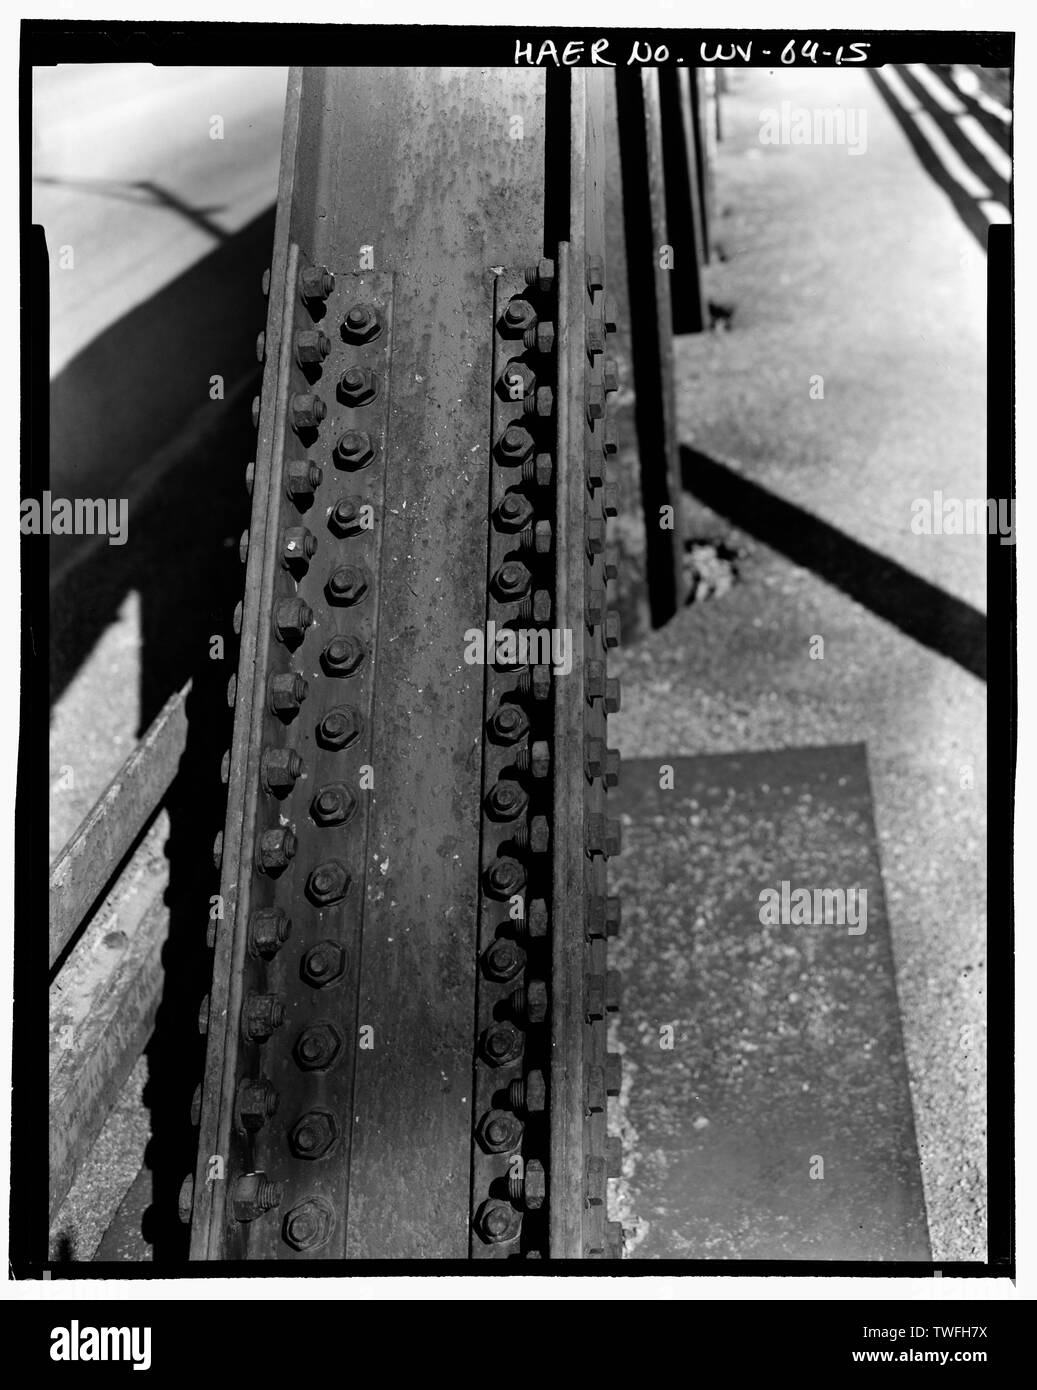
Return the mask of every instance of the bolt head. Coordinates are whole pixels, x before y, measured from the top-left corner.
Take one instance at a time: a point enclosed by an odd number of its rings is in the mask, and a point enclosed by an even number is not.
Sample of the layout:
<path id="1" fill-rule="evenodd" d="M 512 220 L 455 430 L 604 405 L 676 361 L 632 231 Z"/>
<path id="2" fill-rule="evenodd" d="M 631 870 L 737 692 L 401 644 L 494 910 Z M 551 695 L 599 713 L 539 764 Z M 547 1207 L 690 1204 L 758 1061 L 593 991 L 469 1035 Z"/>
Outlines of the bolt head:
<path id="1" fill-rule="evenodd" d="M 308 627 L 312 625 L 314 618 L 313 610 L 301 599 L 295 597 L 278 600 L 274 609 L 274 630 L 278 640 L 290 646 L 298 644 L 303 638 Z"/>
<path id="2" fill-rule="evenodd" d="M 335 285 L 335 277 L 325 266 L 303 268 L 300 272 L 299 280 L 301 297 L 306 301 L 324 301 L 333 293 Z"/>
<path id="3" fill-rule="evenodd" d="M 330 602 L 346 606 L 354 604 L 362 600 L 368 590 L 368 580 L 366 572 L 360 565 L 344 565 L 336 568 L 329 577 L 327 584 L 327 593 Z"/>
<path id="4" fill-rule="evenodd" d="M 287 464 L 285 472 L 285 487 L 287 495 L 298 504 L 312 497 L 316 489 L 320 486 L 323 476 L 322 470 L 318 465 L 307 460 L 293 460 Z"/>
<path id="5" fill-rule="evenodd" d="M 508 336 L 521 336 L 528 330 L 535 327 L 537 316 L 533 307 L 526 299 L 516 298 L 510 301 L 505 310 L 502 321 L 502 330 Z"/>
<path id="6" fill-rule="evenodd" d="M 356 344 L 366 343 L 381 335 L 381 326 L 375 307 L 358 302 L 349 309 L 342 324 L 341 333 L 344 340 Z"/>
<path id="7" fill-rule="evenodd" d="M 529 500 L 519 492 L 509 491 L 501 501 L 497 508 L 496 519 L 498 529 L 509 532 L 518 531 L 525 527 L 532 518 L 534 509 Z"/>
<path id="8" fill-rule="evenodd" d="M 317 549 L 317 539 L 306 526 L 288 526 L 282 532 L 281 560 L 287 569 L 304 572 Z"/>
<path id="9" fill-rule="evenodd" d="M 536 740 L 531 744 L 529 764 L 531 775 L 536 779 L 542 779 L 548 776 L 550 768 L 550 748 L 546 741 Z"/>
<path id="10" fill-rule="evenodd" d="M 303 1070 L 310 1071 L 324 1070 L 331 1066 L 342 1048 L 343 1040 L 335 1025 L 328 1021 L 321 1021 L 309 1025 L 303 1029 L 296 1040 L 293 1050 L 293 1055 L 297 1065 Z"/>
<path id="11" fill-rule="evenodd" d="M 506 1153 L 516 1148 L 521 1141 L 524 1127 L 521 1121 L 512 1113 L 501 1110 L 490 1110 L 481 1117 L 476 1132 L 477 1139 L 486 1152 L 493 1153 Z"/>
<path id="12" fill-rule="evenodd" d="M 526 1209 L 537 1210 L 542 1206 L 546 1198 L 546 1175 L 542 1163 L 536 1159 L 531 1159 L 526 1163 L 523 1190 L 523 1199 Z"/>
<path id="13" fill-rule="evenodd" d="M 531 1024 L 539 1024 L 544 1022 L 547 1012 L 547 991 L 545 982 L 541 980 L 532 980 L 526 986 L 526 1017 Z"/>
<path id="14" fill-rule="evenodd" d="M 531 676 L 531 690 L 534 700 L 540 702 L 545 701 L 550 696 L 551 682 L 550 668 L 545 664 L 537 664 L 532 667 Z"/>
<path id="15" fill-rule="evenodd" d="M 246 1040 L 259 1043 L 267 1040 L 275 1030 L 283 1025 L 286 1015 L 284 1005 L 276 995 L 251 992 L 246 997 L 242 1011 L 242 1030 Z"/>
<path id="16" fill-rule="evenodd" d="M 502 462 L 509 464 L 523 464 L 533 452 L 534 442 L 530 432 L 520 425 L 512 424 L 507 427 L 498 442 L 497 449 Z"/>
<path id="17" fill-rule="evenodd" d="M 324 827 L 347 824 L 357 809 L 357 798 L 351 789 L 343 783 L 324 784 L 316 793 L 311 804 L 311 815 L 316 824 Z"/>
<path id="18" fill-rule="evenodd" d="M 320 396 L 314 393 L 296 393 L 291 398 L 289 406 L 289 416 L 292 428 L 297 432 L 317 430 L 326 416 L 327 410 L 326 404 Z"/>
<path id="19" fill-rule="evenodd" d="M 528 591 L 531 580 L 530 571 L 519 561 L 506 561 L 499 568 L 493 578 L 493 588 L 503 602 L 511 602 L 520 598 Z"/>
<path id="20" fill-rule="evenodd" d="M 337 468 L 355 471 L 368 465 L 374 457 L 374 449 L 369 433 L 365 431 L 352 429 L 344 432 L 336 443 L 333 455 L 333 460 Z"/>
<path id="21" fill-rule="evenodd" d="M 494 819 L 513 819 L 522 812 L 528 802 L 528 796 L 518 783 L 506 780 L 497 782 L 491 790 L 487 799 L 487 811 Z"/>
<path id="22" fill-rule="evenodd" d="M 288 1137 L 290 1147 L 295 1156 L 302 1159 L 313 1160 L 319 1159 L 329 1152 L 338 1137 L 338 1126 L 333 1112 L 323 1109 L 313 1109 L 300 1117 L 292 1127 Z"/>
<path id="23" fill-rule="evenodd" d="M 330 350 L 330 341 L 322 331 L 316 330 L 302 330 L 296 334 L 296 358 L 300 365 L 320 365 L 327 356 Z"/>
<path id="24" fill-rule="evenodd" d="M 353 407 L 365 405 L 376 397 L 378 390 L 378 379 L 371 369 L 355 366 L 344 371 L 338 382 L 338 395 L 343 404 Z"/>
<path id="25" fill-rule="evenodd" d="M 269 704 L 272 712 L 287 718 L 297 712 L 308 693 L 308 684 L 304 678 L 296 672 L 289 672 L 271 676 L 269 683 Z"/>
<path id="26" fill-rule="evenodd" d="M 362 497 L 344 496 L 339 498 L 329 514 L 328 523 L 330 529 L 340 537 L 356 534 L 362 529 L 360 523 L 360 508 L 364 505 Z"/>
<path id="27" fill-rule="evenodd" d="M 515 1025 L 507 1021 L 494 1023 L 484 1031 L 481 1041 L 481 1051 L 485 1059 L 490 1065 L 499 1066 L 505 1065 L 515 1060 L 522 1055 L 523 1045 L 523 1035 Z"/>
<path id="28" fill-rule="evenodd" d="M 346 955 L 344 947 L 338 941 L 326 939 L 317 943 L 308 950 L 302 959 L 301 972 L 302 979 L 313 988 L 321 988 L 341 978 L 346 969 Z"/>
<path id="29" fill-rule="evenodd" d="M 316 866 L 309 874 L 306 886 L 307 894 L 315 905 L 322 907 L 330 906 L 340 901 L 345 897 L 351 882 L 350 875 L 340 862 L 332 860 Z"/>
<path id="30" fill-rule="evenodd" d="M 256 854 L 257 868 L 261 873 L 274 874 L 281 872 L 294 858 L 297 847 L 297 839 L 291 828 L 279 826 L 262 831 L 258 841 Z"/>
<path id="31" fill-rule="evenodd" d="M 528 729 L 528 718 L 520 706 L 513 704 L 501 704 L 490 719 L 490 733 L 495 742 L 503 744 L 513 744 L 524 736 Z"/>
<path id="32" fill-rule="evenodd" d="M 302 760 L 294 750 L 286 749 L 264 748 L 261 760 L 261 781 L 265 791 L 276 796 L 282 796 L 293 789 L 296 781 L 303 771 Z"/>
<path id="33" fill-rule="evenodd" d="M 345 748 L 355 741 L 362 731 L 362 720 L 358 711 L 352 706 L 345 705 L 334 707 L 323 716 L 317 728 L 317 737 L 322 746 L 331 749 Z"/>
<path id="34" fill-rule="evenodd" d="M 291 920 L 280 907 L 256 909 L 250 916 L 248 934 L 250 954 L 266 959 L 273 957 L 290 936 L 292 925 Z"/>
<path id="35" fill-rule="evenodd" d="M 285 1216 L 282 1231 L 285 1242 L 299 1252 L 320 1247 L 328 1242 L 334 1230 L 335 1214 L 332 1205 L 324 1197 L 311 1197 L 297 1203 Z"/>
<path id="36" fill-rule="evenodd" d="M 365 649 L 359 638 L 345 635 L 333 638 L 324 648 L 321 659 L 327 674 L 347 677 L 353 675 L 364 661 Z"/>
<path id="37" fill-rule="evenodd" d="M 497 1199 L 491 1199 L 482 1203 L 476 1215 L 475 1226 L 481 1237 L 488 1243 L 503 1243 L 514 1239 L 518 1236 L 521 1226 L 521 1214 L 509 1204 Z"/>
<path id="38" fill-rule="evenodd" d="M 507 856 L 499 856 L 489 867 L 486 873 L 486 890 L 489 895 L 499 900 L 505 899 L 521 891 L 526 881 L 525 870 L 519 862 Z"/>
<path id="39" fill-rule="evenodd" d="M 279 1094 L 267 1078 L 243 1078 L 238 1087 L 236 1098 L 236 1109 L 241 1127 L 252 1132 L 258 1131 L 277 1111 L 279 1100 Z"/>
<path id="40" fill-rule="evenodd" d="M 532 1070 L 526 1075 L 524 1097 L 525 1109 L 530 1113 L 542 1113 L 546 1107 L 546 1082 L 541 1070 Z"/>
<path id="41" fill-rule="evenodd" d="M 494 941 L 486 950 L 483 957 L 483 967 L 488 978 L 502 983 L 514 979 L 523 969 L 526 958 L 525 953 L 516 941 L 503 936 Z"/>

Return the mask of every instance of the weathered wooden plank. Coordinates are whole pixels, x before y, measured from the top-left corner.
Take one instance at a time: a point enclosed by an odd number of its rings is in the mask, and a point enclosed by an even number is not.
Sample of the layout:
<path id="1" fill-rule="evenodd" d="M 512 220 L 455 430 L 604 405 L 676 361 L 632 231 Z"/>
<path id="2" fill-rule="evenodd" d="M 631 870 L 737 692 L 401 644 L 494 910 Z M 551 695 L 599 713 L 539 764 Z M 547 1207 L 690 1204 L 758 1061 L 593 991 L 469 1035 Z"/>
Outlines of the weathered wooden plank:
<path id="1" fill-rule="evenodd" d="M 168 932 L 168 911 L 164 899 L 169 874 L 164 848 L 169 832 L 169 817 L 163 810 L 63 966 L 50 990 L 50 1214 L 52 1220 L 98 1135 L 119 1092 L 152 1032 L 163 981 L 161 950 Z"/>
<path id="2" fill-rule="evenodd" d="M 49 936 L 50 966 L 54 965 L 76 933 L 85 916 L 163 798 L 175 776 L 187 739 L 186 701 L 190 684 L 172 696 L 52 867 L 49 884 Z"/>

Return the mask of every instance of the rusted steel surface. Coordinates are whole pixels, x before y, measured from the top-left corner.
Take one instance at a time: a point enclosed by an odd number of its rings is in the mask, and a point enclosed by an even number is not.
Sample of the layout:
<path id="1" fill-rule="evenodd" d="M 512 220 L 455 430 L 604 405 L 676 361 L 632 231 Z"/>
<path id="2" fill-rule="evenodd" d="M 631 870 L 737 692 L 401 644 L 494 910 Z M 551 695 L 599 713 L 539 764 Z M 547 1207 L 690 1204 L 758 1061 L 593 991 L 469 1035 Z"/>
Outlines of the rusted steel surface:
<path id="1" fill-rule="evenodd" d="M 658 71 L 619 71 L 616 75 L 617 112 L 624 190 L 624 216 L 630 313 L 631 354 L 634 367 L 635 411 L 641 479 L 641 496 L 646 532 L 646 578 L 652 625 L 659 628 L 682 606 L 686 596 L 681 479 L 676 433 L 670 276 L 664 248 L 669 247 Z"/>
<path id="2" fill-rule="evenodd" d="M 50 993 L 50 1213 L 52 1220 L 96 1139 L 115 1100 L 151 1034 L 163 988 L 162 947 L 167 935 L 169 914 L 164 899 L 169 871 L 164 851 L 169 829 L 168 815 L 162 811 L 58 973 Z"/>
<path id="3" fill-rule="evenodd" d="M 171 697 L 51 869 L 49 885 L 49 948 L 52 967 L 72 940 L 88 912 L 162 800 L 174 778 L 187 740 L 186 700 L 190 689 L 188 685 Z"/>
<path id="4" fill-rule="evenodd" d="M 618 849 L 619 825 L 607 816 L 607 785 L 618 777 L 618 756 L 607 749 L 607 712 L 619 705 L 618 682 L 607 677 L 607 653 L 618 642 L 617 616 L 606 609 L 607 580 L 616 573 L 613 558 L 604 545 L 606 521 L 616 510 L 608 471 L 615 444 L 604 408 L 613 368 L 606 355 L 611 314 L 604 250 L 604 89 L 594 74 L 573 73 L 571 145 L 570 238 L 559 253 L 559 315 L 558 528 L 566 538 L 557 561 L 557 622 L 572 631 L 577 654 L 572 675 L 558 683 L 554 716 L 556 765 L 554 819 L 556 833 L 552 931 L 551 1161 L 550 1252 L 553 1259 L 598 1258 L 621 1254 L 622 1234 L 607 1214 L 607 1076 L 616 1079 L 619 1058 L 608 1056 L 606 1015 L 616 1003 L 615 980 L 607 992 L 607 932 L 618 930 L 618 904 L 608 897 L 606 859 Z"/>
<path id="5" fill-rule="evenodd" d="M 578 127 L 548 130 L 543 73 L 500 71 L 302 69 L 291 74 L 267 325 L 229 776 L 220 908 L 211 924 L 214 959 L 197 1167 L 182 1196 L 194 1259 L 526 1258 L 549 1255 L 549 1188 L 569 1192 L 570 1174 L 551 1171 L 556 1098 L 603 1046 L 603 1030 L 570 1029 L 564 1057 L 553 1047 L 552 999 L 565 997 L 579 1022 L 600 992 L 584 961 L 584 872 L 603 890 L 603 862 L 591 855 L 580 815 L 559 832 L 555 779 L 585 778 L 583 629 L 589 620 L 598 651 L 613 628 L 586 585 L 603 582 L 604 476 L 584 474 L 584 446 L 605 459 L 603 345 L 567 351 L 565 387 L 557 374 L 558 260 L 573 248 L 544 242 L 548 166 Z M 601 246 L 600 76 L 572 75 L 572 110 L 585 110 L 585 81 L 594 84 L 591 158 L 580 123 L 579 282 L 604 336 Z M 554 980 L 553 900 L 561 881 L 581 961 L 574 977 Z M 581 1091 L 573 1111 L 576 1220 L 581 1225 L 588 1157 Z M 508 653 L 494 633 L 575 636 L 570 670 L 560 646 Z M 580 422 L 576 490 L 555 488 L 555 460 L 570 449 L 573 413 Z M 573 588 L 563 556 L 593 557 Z M 602 1211 L 594 1210 L 592 1255 L 606 1242 Z M 603 1116 L 589 1134 L 604 1164 Z M 588 1254 L 583 1240 L 557 1254 Z"/>

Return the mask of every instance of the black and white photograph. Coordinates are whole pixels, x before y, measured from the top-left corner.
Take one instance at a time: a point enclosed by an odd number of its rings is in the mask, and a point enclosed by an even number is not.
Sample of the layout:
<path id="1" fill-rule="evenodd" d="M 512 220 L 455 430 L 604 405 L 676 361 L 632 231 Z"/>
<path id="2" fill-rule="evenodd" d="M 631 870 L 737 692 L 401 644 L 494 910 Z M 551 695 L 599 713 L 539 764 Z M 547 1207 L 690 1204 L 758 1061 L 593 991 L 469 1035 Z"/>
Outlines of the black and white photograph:
<path id="1" fill-rule="evenodd" d="M 643 14 L 394 15 L 23 18 L 18 35 L 21 393 L 19 722 L 13 860 L 9 1281 L 49 1281 L 45 1360 L 187 1365 L 177 1339 L 87 1299 L 210 1298 L 375 1297 L 359 1286 L 404 1275 L 419 1300 L 449 1275 L 460 1298 L 662 1297 L 735 1299 L 824 1277 L 813 1298 L 860 1298 L 828 1368 L 884 1360 L 987 1361 L 986 1301 L 1013 1295 L 1016 1270 L 1016 1002 L 1013 872 L 1016 763 L 1016 250 L 1013 236 L 1016 72 L 1029 40 L 974 6 L 898 29 L 833 12 L 814 29 L 770 6 L 754 22 L 662 3 Z M 865 1306 L 878 1279 L 886 1297 L 938 1301 L 880 1317 Z"/>

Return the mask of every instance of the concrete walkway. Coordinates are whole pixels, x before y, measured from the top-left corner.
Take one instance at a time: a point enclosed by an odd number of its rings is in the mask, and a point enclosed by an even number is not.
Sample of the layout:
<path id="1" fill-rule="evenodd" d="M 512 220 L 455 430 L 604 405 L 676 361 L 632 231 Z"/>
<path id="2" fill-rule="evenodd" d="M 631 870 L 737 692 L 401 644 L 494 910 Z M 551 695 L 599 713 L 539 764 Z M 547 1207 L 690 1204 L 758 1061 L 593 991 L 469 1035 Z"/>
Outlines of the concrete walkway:
<path id="1" fill-rule="evenodd" d="M 735 496 L 742 477 L 800 508 L 804 523 L 819 520 L 941 590 L 967 614 L 984 604 L 985 539 L 974 535 L 916 535 L 911 531 L 912 501 L 941 489 L 946 496 L 985 497 L 985 256 L 947 194 L 927 173 L 886 101 L 863 71 L 746 71 L 730 74 L 716 171 L 717 233 L 725 258 L 707 272 L 710 298 L 735 306 L 729 328 L 678 342 L 679 425 L 684 443 L 721 463 Z M 861 741 L 867 748 L 934 1260 L 985 1259 L 985 685 L 956 659 L 947 633 L 919 642 L 816 574 L 809 547 L 789 537 L 785 558 L 698 503 L 688 501 L 692 536 L 729 547 L 737 577 L 727 591 L 685 610 L 663 630 L 618 653 L 624 708 L 609 727 L 625 758 L 737 753 Z M 863 111 L 868 143 L 859 155 L 840 145 L 761 144 L 762 113 L 795 107 Z M 647 1042 L 620 1018 L 618 1039 L 636 1065 Z M 628 1177 L 653 1159 L 630 1133 Z M 628 1205 L 623 1215 L 639 1227 L 652 1216 Z M 824 659 L 811 659 L 811 638 L 824 636 Z M 995 219 L 1005 215 L 987 197 L 978 201 Z M 824 399 L 810 398 L 815 377 L 823 377 Z M 702 1005 L 720 1015 L 728 1004 L 715 997 Z M 625 941 L 620 954 L 637 953 L 637 941 Z M 696 487 L 694 457 L 685 482 Z"/>

